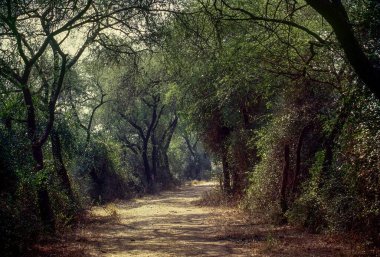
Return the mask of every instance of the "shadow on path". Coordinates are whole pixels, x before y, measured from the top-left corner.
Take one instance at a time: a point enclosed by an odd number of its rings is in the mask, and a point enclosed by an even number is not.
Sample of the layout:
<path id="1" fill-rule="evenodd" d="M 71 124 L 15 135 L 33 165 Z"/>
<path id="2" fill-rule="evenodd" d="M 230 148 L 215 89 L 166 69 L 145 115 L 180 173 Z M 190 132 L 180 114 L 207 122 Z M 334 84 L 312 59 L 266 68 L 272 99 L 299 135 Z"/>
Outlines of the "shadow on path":
<path id="1" fill-rule="evenodd" d="M 335 238 L 324 235 L 317 235 L 309 234 L 289 226 L 275 226 L 250 220 L 240 212 L 231 208 L 217 207 L 213 208 L 199 207 L 195 203 L 205 191 L 211 190 L 214 185 L 210 183 L 203 183 L 193 186 L 185 186 L 177 190 L 164 192 L 158 195 L 148 196 L 130 201 L 118 202 L 99 207 L 94 207 L 85 221 L 75 232 L 69 233 L 54 242 L 39 245 L 38 249 L 29 256 L 80 257 L 104 256 L 111 257 L 133 256 L 140 257 L 179 257 L 190 256 L 213 257 L 229 256 L 236 257 L 244 256 L 273 257 L 313 256 L 317 257 L 354 256 L 346 254 L 348 247 Z"/>
<path id="2" fill-rule="evenodd" d="M 193 186 L 185 186 L 177 190 L 164 192 L 158 195 L 144 197 L 132 201 L 115 203 L 107 206 L 93 208 L 89 220 L 60 246 L 55 246 L 60 249 L 53 256 L 71 257 L 80 256 L 86 257 L 93 256 L 111 256 L 115 257 L 124 256 L 145 256 L 160 257 L 173 256 L 177 257 L 186 256 L 248 256 L 241 255 L 239 250 L 234 248 L 230 241 L 221 239 L 216 236 L 220 228 L 210 222 L 210 218 L 217 215 L 213 210 L 197 206 L 193 203 L 206 191 L 214 187 L 210 182 Z M 42 253 L 38 256 L 51 256 L 48 250 L 43 254 L 44 249 L 40 249 Z"/>

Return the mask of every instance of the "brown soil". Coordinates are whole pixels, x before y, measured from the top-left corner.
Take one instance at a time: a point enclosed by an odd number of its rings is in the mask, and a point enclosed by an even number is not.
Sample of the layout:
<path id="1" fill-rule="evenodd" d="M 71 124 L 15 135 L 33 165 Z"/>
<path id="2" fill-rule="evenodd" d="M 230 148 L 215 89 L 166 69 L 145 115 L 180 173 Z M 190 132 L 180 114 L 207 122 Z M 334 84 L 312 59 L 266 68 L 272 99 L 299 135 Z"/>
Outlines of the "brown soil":
<path id="1" fill-rule="evenodd" d="M 180 190 L 164 192 L 159 195 L 145 197 L 126 202 L 119 202 L 99 207 L 95 207 L 89 212 L 85 221 L 74 231 L 66 234 L 53 242 L 46 242 L 34 247 L 28 256 L 85 257 L 95 256 L 114 257 L 128 256 L 145 257 L 167 257 L 198 256 L 210 257 L 229 256 L 235 257 L 244 256 L 316 256 L 320 257 L 359 256 L 353 253 L 358 251 L 340 238 L 324 235 L 315 235 L 306 233 L 288 226 L 271 226 L 267 224 L 258 224 L 246 219 L 239 211 L 230 208 L 216 207 L 199 207 L 196 202 L 202 194 L 214 186 L 210 183 L 200 183 L 200 184 L 184 186 Z"/>

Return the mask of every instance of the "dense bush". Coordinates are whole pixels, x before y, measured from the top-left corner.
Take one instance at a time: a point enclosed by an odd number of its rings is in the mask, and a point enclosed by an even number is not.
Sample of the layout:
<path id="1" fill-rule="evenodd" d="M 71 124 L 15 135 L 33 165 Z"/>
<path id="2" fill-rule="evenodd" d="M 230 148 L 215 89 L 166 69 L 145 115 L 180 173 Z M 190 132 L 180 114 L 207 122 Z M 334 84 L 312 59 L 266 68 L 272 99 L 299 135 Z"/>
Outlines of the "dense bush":
<path id="1" fill-rule="evenodd" d="M 87 202 L 84 198 L 83 200 L 88 203 L 93 201 L 99 203 L 108 202 L 117 199 L 128 199 L 139 193 L 139 189 L 141 181 L 133 174 L 133 170 L 128 165 L 122 161 L 123 156 L 122 149 L 120 145 L 111 141 L 106 143 L 101 141 L 94 141 L 86 150 L 84 155 L 77 157 L 76 161 L 72 164 L 74 177 L 77 183 L 78 189 L 80 192 L 88 192 L 84 194 L 82 193 L 82 197 L 88 197 Z"/>
<path id="2" fill-rule="evenodd" d="M 344 120 L 338 137 L 334 139 L 332 164 L 328 166 L 326 145 L 321 143 L 334 125 L 330 121 L 323 118 L 325 113 L 318 122 L 325 125 L 318 127 L 314 120 L 314 129 L 308 132 L 309 136 L 305 137 L 301 153 L 299 188 L 295 188 L 294 180 L 295 164 L 296 160 L 297 136 L 294 132 L 300 130 L 292 125 L 291 116 L 277 115 L 269 121 L 267 125 L 258 131 L 256 144 L 258 149 L 260 160 L 251 173 L 244 206 L 254 214 L 260 214 L 268 220 L 278 222 L 283 220 L 282 215 L 286 216 L 289 222 L 307 227 L 310 231 L 317 232 L 328 229 L 334 231 L 361 231 L 372 242 L 379 240 L 379 227 L 376 221 L 380 218 L 378 195 L 379 197 L 379 178 L 378 167 L 380 152 L 377 144 L 379 135 L 379 104 L 375 101 L 369 104 L 372 100 L 368 97 L 366 91 L 356 94 L 356 103 L 349 116 Z M 285 211 L 281 207 L 281 197 L 280 192 L 282 187 L 284 163 L 283 148 L 285 144 L 290 144 L 290 162 L 290 173 L 288 177 L 286 196 L 288 207 Z M 319 142 L 314 139 L 319 138 Z"/>

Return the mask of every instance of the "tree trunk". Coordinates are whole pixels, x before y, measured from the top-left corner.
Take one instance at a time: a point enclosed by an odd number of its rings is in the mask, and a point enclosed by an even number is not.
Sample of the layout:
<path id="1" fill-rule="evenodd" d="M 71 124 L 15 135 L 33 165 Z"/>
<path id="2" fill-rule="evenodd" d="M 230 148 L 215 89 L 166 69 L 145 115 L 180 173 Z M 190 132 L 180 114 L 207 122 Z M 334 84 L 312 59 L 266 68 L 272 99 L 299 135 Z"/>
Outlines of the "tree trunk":
<path id="1" fill-rule="evenodd" d="M 167 151 L 164 151 L 164 149 L 161 149 L 159 152 L 159 156 L 160 156 L 159 160 L 160 160 L 159 170 L 162 181 L 165 185 L 171 185 L 174 180 L 170 170 L 169 159 L 168 154 L 167 156 Z"/>
<path id="2" fill-rule="evenodd" d="M 45 179 L 39 184 L 39 187 L 37 193 L 37 201 L 40 213 L 40 217 L 45 229 L 51 232 L 55 232 L 55 219 L 53 210 L 50 202 L 50 198 L 48 193 L 47 186 Z M 42 145 L 38 143 L 32 143 L 32 155 L 35 162 L 35 167 L 34 169 L 36 173 L 42 170 L 44 166 L 43 152 Z"/>
<path id="3" fill-rule="evenodd" d="M 171 181 L 170 182 L 174 181 L 173 180 L 173 179 L 170 169 L 169 158 L 166 151 L 164 152 L 163 153 L 163 165 L 164 169 L 168 176 Z"/>
<path id="4" fill-rule="evenodd" d="M 75 203 L 75 199 L 74 194 L 72 190 L 71 185 L 66 167 L 65 167 L 62 155 L 62 151 L 60 139 L 58 134 L 56 130 L 52 129 L 50 137 L 51 137 L 52 153 L 53 156 L 55 169 L 62 185 L 63 189 L 69 198 L 72 203 Z"/>
<path id="5" fill-rule="evenodd" d="M 239 194 L 239 185 L 240 181 L 239 174 L 239 169 L 236 167 L 235 166 L 233 170 L 231 170 L 231 181 L 232 179 L 231 194 L 235 197 L 237 197 Z"/>
<path id="6" fill-rule="evenodd" d="M 35 170 L 38 171 L 42 170 L 44 167 L 44 160 L 42 146 L 37 142 L 32 142 L 32 155 L 35 162 Z"/>
<path id="7" fill-rule="evenodd" d="M 45 179 L 39 184 L 39 187 L 37 193 L 37 201 L 40 213 L 40 217 L 42 222 L 45 229 L 51 232 L 55 232 L 55 219 L 53 210 L 50 202 L 50 198 L 48 193 L 47 186 Z M 36 164 L 35 167 L 35 171 L 38 172 L 43 169 L 43 154 L 41 145 L 32 145 L 33 157 Z"/>
<path id="8" fill-rule="evenodd" d="M 236 200 L 237 199 L 241 199 L 243 196 L 246 183 L 246 177 L 244 173 L 246 171 L 240 167 L 236 167 L 232 173 L 232 186 L 233 184 L 232 192 Z"/>
<path id="9" fill-rule="evenodd" d="M 320 186 L 319 184 L 320 189 L 324 184 L 324 182 L 328 179 L 330 175 L 330 171 L 333 161 L 333 157 L 336 139 L 338 138 L 350 114 L 352 103 L 355 98 L 354 94 L 352 94 L 347 101 L 345 101 L 344 105 L 337 118 L 335 122 L 332 130 L 328 136 L 325 139 L 323 143 L 323 147 L 325 151 L 324 159 L 322 168 L 321 173 Z"/>
<path id="10" fill-rule="evenodd" d="M 223 175 L 223 192 L 228 196 L 230 196 L 231 192 L 230 172 L 230 169 L 227 157 L 227 155 L 226 151 L 223 151 L 222 156 Z"/>
<path id="11" fill-rule="evenodd" d="M 238 200 L 241 199 L 244 193 L 244 189 L 246 186 L 247 179 L 246 176 L 246 171 L 249 170 L 250 165 L 249 160 L 251 158 L 249 158 L 247 150 L 245 146 L 246 140 L 245 142 L 246 137 L 243 135 L 241 135 L 237 137 L 237 142 L 234 148 L 234 154 L 233 158 L 234 158 L 236 164 L 234 166 L 233 170 L 231 171 L 232 177 L 232 191 L 234 198 L 234 199 Z"/>
<path id="12" fill-rule="evenodd" d="M 201 159 L 198 152 L 197 154 L 196 152 L 195 163 L 195 174 L 194 178 L 198 180 L 202 179 L 201 178 L 201 169 L 202 171 L 201 163 Z"/>
<path id="13" fill-rule="evenodd" d="M 142 153 L 142 156 L 145 174 L 147 183 L 147 187 L 148 191 L 153 191 L 154 182 L 155 179 L 153 174 L 152 173 L 150 166 L 148 154 L 148 142 L 149 138 L 144 138 Z"/>
<path id="14" fill-rule="evenodd" d="M 343 49 L 348 60 L 358 76 L 369 88 L 376 97 L 380 100 L 380 71 L 373 66 L 364 52 L 353 32 L 346 10 L 340 1 L 318 0 L 306 0 L 306 2 L 318 12 L 331 25 L 336 36 Z"/>
<path id="15" fill-rule="evenodd" d="M 51 204 L 50 205 L 50 200 L 47 188 L 46 182 L 44 180 L 39 186 L 39 188 L 37 193 L 39 210 L 40 212 L 40 216 L 45 229 L 51 232 L 55 232 L 55 219 Z"/>
<path id="16" fill-rule="evenodd" d="M 152 146 L 151 161 L 152 167 L 151 172 L 154 177 L 157 178 L 157 173 L 158 155 L 158 149 L 157 142 L 154 131 L 151 135 L 151 142 Z"/>
<path id="17" fill-rule="evenodd" d="M 148 156 L 146 150 L 143 150 L 142 156 L 143 160 L 144 167 L 145 173 L 146 178 L 148 185 L 152 185 L 151 184 L 153 180 L 153 178 L 151 174 L 150 166 Z"/>
<path id="18" fill-rule="evenodd" d="M 164 152 L 162 153 L 163 157 L 163 166 L 166 171 L 170 174 L 170 171 L 169 158 L 167 154 L 167 152 Z"/>
<path id="19" fill-rule="evenodd" d="M 23 86 L 22 90 L 27 112 L 27 127 L 28 137 L 30 141 L 31 145 L 31 151 L 34 162 L 34 170 L 36 173 L 40 171 L 44 168 L 44 161 L 42 144 L 39 140 L 37 133 L 37 126 L 35 110 L 31 92 L 27 86 L 27 79 L 24 80 L 26 81 L 22 81 Z M 56 231 L 55 230 L 55 223 L 54 214 L 50 202 L 49 195 L 47 189 L 46 181 L 42 181 L 39 186 L 37 193 L 37 202 L 40 213 L 40 217 L 43 224 L 46 229 L 52 232 Z"/>
<path id="20" fill-rule="evenodd" d="M 299 136 L 297 144 L 296 155 L 295 171 L 294 172 L 291 184 L 291 191 L 293 194 L 297 194 L 299 189 L 300 176 L 301 172 L 301 154 L 303 142 L 309 128 L 310 128 L 309 124 L 302 129 L 302 130 Z"/>
<path id="21" fill-rule="evenodd" d="M 173 177 L 170 171 L 169 159 L 167 153 L 175 130 L 178 122 L 178 117 L 176 114 L 175 117 L 172 122 L 170 122 L 169 126 L 165 131 L 162 136 L 159 142 L 158 149 L 159 155 L 161 156 L 162 160 L 162 167 L 161 171 L 163 176 L 166 181 L 164 181 L 165 183 L 170 184 L 174 181 Z"/>
<path id="22" fill-rule="evenodd" d="M 289 146 L 287 143 L 284 148 L 284 164 L 282 180 L 281 191 L 280 193 L 281 195 L 280 203 L 282 212 L 284 215 L 288 208 L 287 203 L 287 194 L 288 180 L 290 163 L 289 160 Z"/>
<path id="23" fill-rule="evenodd" d="M 95 201 L 99 203 L 103 203 L 102 195 L 103 195 L 104 188 L 103 184 L 103 180 L 99 177 L 95 168 L 92 168 L 89 174 L 93 182 L 93 184 L 90 193 L 91 196 Z"/>

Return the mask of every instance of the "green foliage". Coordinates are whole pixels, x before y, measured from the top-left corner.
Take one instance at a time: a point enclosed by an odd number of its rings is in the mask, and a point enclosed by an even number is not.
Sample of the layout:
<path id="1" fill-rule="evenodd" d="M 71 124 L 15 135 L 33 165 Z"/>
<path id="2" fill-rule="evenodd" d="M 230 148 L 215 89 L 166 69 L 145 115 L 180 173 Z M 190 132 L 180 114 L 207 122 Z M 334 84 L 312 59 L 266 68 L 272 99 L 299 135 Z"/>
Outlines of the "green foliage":
<path id="1" fill-rule="evenodd" d="M 320 232 L 326 228 L 326 203 L 322 197 L 319 186 L 321 181 L 321 172 L 324 160 L 325 155 L 324 151 L 318 151 L 315 156 L 315 160 L 312 167 L 309 169 L 310 176 L 309 180 L 305 181 L 302 187 L 303 192 L 301 196 L 297 199 L 295 201 L 292 207 L 286 215 L 291 223 L 303 226 L 309 229 L 309 231 L 316 232 Z"/>
<path id="2" fill-rule="evenodd" d="M 326 157 L 324 151 L 318 152 L 310 172 L 310 178 L 304 183 L 302 195 L 295 201 L 293 207 L 288 213 L 289 221 L 306 226 L 313 231 L 319 231 L 326 228 L 336 231 L 359 231 L 365 234 L 366 238 L 373 242 L 378 241 L 378 228 L 375 221 L 379 216 L 378 187 L 379 189 L 378 178 L 379 174 L 375 164 L 379 157 L 378 144 L 372 144 L 377 141 L 378 129 L 372 129 L 378 126 L 379 109 L 377 103 L 366 97 L 367 92 L 356 97 L 357 103 L 338 140 L 335 150 L 333 165 L 329 169 L 327 178 L 320 175 Z M 366 104 L 361 102 L 364 96 Z"/>
<path id="3" fill-rule="evenodd" d="M 91 204 L 129 198 L 135 195 L 171 187 L 181 180 L 210 178 L 215 171 L 224 188 L 205 196 L 212 202 L 225 202 L 243 200 L 242 205 L 253 214 L 275 222 L 289 221 L 315 232 L 326 230 L 361 232 L 373 242 L 379 241 L 380 199 L 379 169 L 380 155 L 380 101 L 369 93 L 347 58 L 339 38 L 335 37 L 328 23 L 302 1 L 188 1 L 177 8 L 188 13 L 180 15 L 149 13 L 149 5 L 132 9 L 126 1 L 99 1 L 90 6 L 83 17 L 61 30 L 68 35 L 54 35 L 64 42 L 54 45 L 51 37 L 46 42 L 51 44 L 36 57 L 36 62 L 25 61 L 40 49 L 46 30 L 38 24 L 53 23 L 46 27 L 54 31 L 71 18 L 84 3 L 75 1 L 49 3 L 45 15 L 36 15 L 33 19 L 47 19 L 41 22 L 30 22 L 28 8 L 35 5 L 32 12 L 45 11 L 45 1 L 38 1 L 31 5 L 18 1 L 1 4 L 0 30 L 0 135 L 0 240 L 8 256 L 19 253 L 34 239 L 46 233 L 37 192 L 46 185 L 57 230 L 70 224 L 81 209 Z M 345 1 L 344 5 L 357 40 L 362 47 L 370 65 L 379 61 L 379 4 L 375 1 Z M 86 55 L 79 63 L 69 50 L 67 39 L 80 43 L 81 33 L 85 34 L 91 51 L 77 52 Z M 76 66 L 62 66 L 65 60 L 78 62 Z M 13 25 L 10 15 L 19 20 Z M 114 18 L 107 17 L 111 8 Z M 38 146 L 44 155 L 39 157 Z"/>
<path id="4" fill-rule="evenodd" d="M 275 220 L 280 216 L 279 195 L 279 189 L 281 185 L 282 172 L 282 148 L 283 140 L 288 130 L 290 117 L 287 115 L 273 118 L 266 126 L 257 131 L 256 135 L 252 138 L 252 142 L 256 145 L 260 162 L 255 165 L 254 170 L 250 173 L 249 180 L 249 185 L 247 189 L 245 202 L 244 203 L 245 208 L 256 215 L 260 215 L 267 220 Z"/>
<path id="5" fill-rule="evenodd" d="M 135 194 L 139 192 L 140 183 L 136 177 L 131 173 L 130 167 L 122 162 L 122 146 L 116 142 L 108 141 L 93 141 L 87 148 L 84 154 L 76 157 L 71 166 L 75 179 L 75 185 L 78 191 L 83 203 L 89 204 L 93 201 L 99 203 L 103 203 L 118 199 L 129 199 Z"/>

